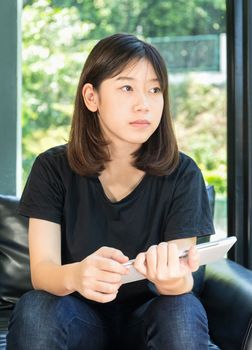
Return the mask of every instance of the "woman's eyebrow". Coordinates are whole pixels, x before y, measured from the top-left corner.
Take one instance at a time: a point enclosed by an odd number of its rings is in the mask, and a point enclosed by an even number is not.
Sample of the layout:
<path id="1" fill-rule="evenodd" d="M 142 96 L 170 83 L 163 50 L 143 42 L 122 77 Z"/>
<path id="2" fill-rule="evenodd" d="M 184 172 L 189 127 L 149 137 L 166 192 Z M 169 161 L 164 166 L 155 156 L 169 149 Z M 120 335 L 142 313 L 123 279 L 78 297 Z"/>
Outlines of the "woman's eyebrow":
<path id="1" fill-rule="evenodd" d="M 135 78 L 131 77 L 124 76 L 120 76 L 115 79 L 118 81 L 123 80 L 127 80 L 132 81 L 136 80 Z M 158 78 L 151 78 L 153 79 L 148 79 L 148 81 L 153 82 L 159 82 Z"/>

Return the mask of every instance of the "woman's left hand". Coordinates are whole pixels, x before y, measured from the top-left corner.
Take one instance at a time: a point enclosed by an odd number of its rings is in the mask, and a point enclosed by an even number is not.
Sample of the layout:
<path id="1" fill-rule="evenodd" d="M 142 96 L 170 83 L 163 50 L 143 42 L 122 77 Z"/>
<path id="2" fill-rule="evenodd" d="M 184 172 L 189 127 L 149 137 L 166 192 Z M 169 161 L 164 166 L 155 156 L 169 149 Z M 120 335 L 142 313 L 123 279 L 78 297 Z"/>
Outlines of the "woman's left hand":
<path id="1" fill-rule="evenodd" d="M 147 279 L 154 283 L 160 294 L 166 294 L 175 295 L 189 292 L 193 286 L 192 272 L 196 271 L 199 266 L 199 255 L 195 246 L 191 246 L 188 252 L 188 257 L 184 258 L 179 258 L 179 250 L 176 243 L 171 243 L 163 242 L 159 244 L 151 246 L 147 251 L 148 252 L 138 254 L 135 260 L 134 265 L 137 271 L 144 275 Z"/>

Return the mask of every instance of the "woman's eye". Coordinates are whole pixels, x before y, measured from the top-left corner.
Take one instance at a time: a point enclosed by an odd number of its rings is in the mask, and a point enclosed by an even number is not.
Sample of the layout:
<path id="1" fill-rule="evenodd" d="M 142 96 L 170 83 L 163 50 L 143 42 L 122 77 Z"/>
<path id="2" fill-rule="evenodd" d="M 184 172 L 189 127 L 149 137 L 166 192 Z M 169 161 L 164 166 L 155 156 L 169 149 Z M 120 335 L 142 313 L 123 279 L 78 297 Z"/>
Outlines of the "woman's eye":
<path id="1" fill-rule="evenodd" d="M 123 91 L 132 91 L 132 87 L 128 85 L 126 85 L 121 88 Z"/>
<path id="2" fill-rule="evenodd" d="M 160 93 L 161 91 L 162 90 L 158 87 L 155 87 L 150 90 L 152 93 Z"/>

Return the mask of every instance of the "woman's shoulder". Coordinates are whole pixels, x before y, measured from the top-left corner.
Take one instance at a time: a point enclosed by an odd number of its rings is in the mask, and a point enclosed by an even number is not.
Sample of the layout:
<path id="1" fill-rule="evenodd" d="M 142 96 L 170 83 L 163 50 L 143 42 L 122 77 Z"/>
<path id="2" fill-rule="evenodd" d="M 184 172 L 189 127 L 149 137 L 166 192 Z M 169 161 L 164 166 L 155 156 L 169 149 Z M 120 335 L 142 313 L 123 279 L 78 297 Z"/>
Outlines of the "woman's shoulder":
<path id="1" fill-rule="evenodd" d="M 154 177 L 156 178 L 152 180 L 155 181 L 162 186 L 168 186 L 169 188 L 174 187 L 174 188 L 182 184 L 183 186 L 187 184 L 192 182 L 197 183 L 201 182 L 202 176 L 201 170 L 200 169 L 193 158 L 192 158 L 188 155 L 180 151 L 179 156 L 179 162 L 176 168 L 172 173 L 159 177 Z"/>
<path id="2" fill-rule="evenodd" d="M 191 157 L 188 155 L 182 152 L 179 152 L 179 163 L 178 167 L 183 167 L 181 168 L 187 167 L 194 168 L 198 168 L 198 165 L 197 165 L 195 160 Z"/>
<path id="3" fill-rule="evenodd" d="M 180 184 L 185 184 L 189 182 L 196 182 L 201 181 L 202 175 L 201 171 L 194 159 L 188 155 L 182 152 L 179 152 L 179 162 L 177 166 L 173 172 L 165 175 L 159 176 L 149 176 L 152 186 L 157 183 L 158 189 L 161 185 L 161 188 L 168 186 L 169 190 L 171 187 L 176 187 Z"/>
<path id="4" fill-rule="evenodd" d="M 70 168 L 68 163 L 67 154 L 67 146 L 65 143 L 64 145 L 60 145 L 50 148 L 45 151 L 44 151 L 37 156 L 34 162 L 34 167 L 37 168 L 42 168 L 58 172 L 57 171 L 61 172 L 66 170 L 70 172 Z"/>
<path id="5" fill-rule="evenodd" d="M 155 182 L 164 184 L 165 183 L 170 184 L 176 182 L 185 177 L 196 176 L 197 176 L 202 173 L 199 167 L 193 158 L 186 154 L 182 152 L 179 152 L 179 161 L 177 167 L 171 173 L 169 172 L 160 176 L 154 175 L 153 176 L 149 174 L 149 178 L 150 178 Z"/>
<path id="6" fill-rule="evenodd" d="M 37 161 L 41 161 L 42 163 L 46 163 L 48 162 L 57 165 L 57 163 L 66 162 L 67 160 L 67 145 L 65 144 L 63 145 L 61 145 L 55 146 L 44 151 L 39 154 L 36 158 Z"/>
<path id="7" fill-rule="evenodd" d="M 40 153 L 37 158 L 46 159 L 54 159 L 54 160 L 62 158 L 67 158 L 67 145 L 65 144 L 63 145 L 58 145 L 50 148 Z"/>
<path id="8" fill-rule="evenodd" d="M 188 155 L 182 152 L 179 152 L 179 162 L 176 169 L 175 169 L 171 175 L 171 177 L 173 177 L 177 178 L 183 176 L 187 174 L 198 173 L 200 172 L 200 170 L 195 160 Z M 170 176 L 169 174 L 168 177 Z"/>

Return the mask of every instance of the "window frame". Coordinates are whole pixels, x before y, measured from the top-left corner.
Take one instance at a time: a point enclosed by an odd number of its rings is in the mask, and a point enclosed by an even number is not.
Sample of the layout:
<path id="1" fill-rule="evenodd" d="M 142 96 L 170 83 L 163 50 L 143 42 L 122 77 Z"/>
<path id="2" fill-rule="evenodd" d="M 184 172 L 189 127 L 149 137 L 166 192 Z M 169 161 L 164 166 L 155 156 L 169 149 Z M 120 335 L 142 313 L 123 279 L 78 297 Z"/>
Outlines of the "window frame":
<path id="1" fill-rule="evenodd" d="M 228 216 L 228 235 L 236 235 L 238 239 L 234 249 L 230 252 L 229 257 L 233 260 L 248 268 L 252 269 L 252 160 L 252 72 L 251 68 L 252 64 L 252 2 L 248 0 L 226 0 L 227 14 L 227 156 Z"/>

